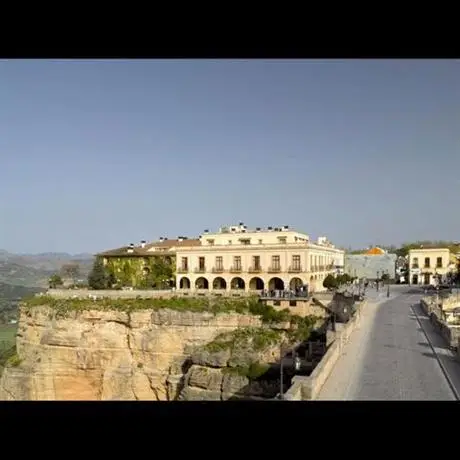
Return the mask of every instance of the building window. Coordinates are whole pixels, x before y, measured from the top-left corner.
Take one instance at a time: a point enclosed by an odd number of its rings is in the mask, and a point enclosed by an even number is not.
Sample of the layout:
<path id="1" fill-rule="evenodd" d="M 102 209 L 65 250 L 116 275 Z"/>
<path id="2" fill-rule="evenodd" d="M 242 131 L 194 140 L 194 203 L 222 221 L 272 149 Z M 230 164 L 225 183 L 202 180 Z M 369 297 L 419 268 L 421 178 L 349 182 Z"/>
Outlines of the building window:
<path id="1" fill-rule="evenodd" d="M 234 259 L 234 268 L 238 270 L 241 270 L 241 256 L 235 256 Z"/>
<path id="2" fill-rule="evenodd" d="M 278 270 L 280 269 L 280 256 L 272 256 L 272 268 Z"/>
<path id="3" fill-rule="evenodd" d="M 418 258 L 414 257 L 416 258 L 413 259 L 412 268 L 416 269 L 419 268 Z"/>
<path id="4" fill-rule="evenodd" d="M 429 257 L 425 257 L 424 264 L 424 268 L 430 268 L 430 259 Z"/>
<path id="5" fill-rule="evenodd" d="M 241 244 L 246 245 L 250 245 L 251 240 L 249 239 L 240 239 Z"/>
<path id="6" fill-rule="evenodd" d="M 188 269 L 188 258 L 186 257 L 182 257 L 181 260 L 181 269 L 185 271 L 189 270 Z"/>
<path id="7" fill-rule="evenodd" d="M 253 268 L 259 270 L 261 268 L 260 265 L 260 256 L 253 256 Z"/>
<path id="8" fill-rule="evenodd" d="M 292 268 L 295 270 L 300 270 L 300 264 L 301 260 L 300 255 L 293 255 L 292 258 Z"/>
<path id="9" fill-rule="evenodd" d="M 437 257 L 436 267 L 438 268 L 442 268 L 443 264 L 442 263 L 442 257 Z"/>
<path id="10" fill-rule="evenodd" d="M 216 260 L 215 261 L 216 265 L 216 269 L 219 270 L 223 270 L 223 257 L 221 256 L 216 256 Z"/>
<path id="11" fill-rule="evenodd" d="M 214 245 L 215 240 L 213 239 L 208 239 L 207 242 L 209 245 Z"/>
<path id="12" fill-rule="evenodd" d="M 205 257 L 199 257 L 199 269 L 200 271 L 204 271 L 205 269 Z"/>
<path id="13" fill-rule="evenodd" d="M 263 240 L 262 242 L 262 239 L 259 239 L 258 242 L 260 244 L 262 244 Z"/>
<path id="14" fill-rule="evenodd" d="M 287 242 L 287 237 L 278 237 L 278 240 L 279 244 L 286 244 Z"/>

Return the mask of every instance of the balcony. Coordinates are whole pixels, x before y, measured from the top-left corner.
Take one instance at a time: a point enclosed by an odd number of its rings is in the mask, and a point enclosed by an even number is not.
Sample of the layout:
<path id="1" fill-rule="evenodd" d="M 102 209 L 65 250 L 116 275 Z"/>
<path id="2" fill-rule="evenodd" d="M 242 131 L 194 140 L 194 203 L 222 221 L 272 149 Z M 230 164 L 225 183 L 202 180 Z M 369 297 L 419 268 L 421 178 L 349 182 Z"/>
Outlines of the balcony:
<path id="1" fill-rule="evenodd" d="M 431 264 L 425 264 L 423 268 L 426 269 L 432 268 L 430 266 L 430 265 Z"/>
<path id="2" fill-rule="evenodd" d="M 177 268 L 177 273 L 180 274 L 184 274 L 189 272 L 189 271 L 188 267 L 181 267 Z"/>
<path id="3" fill-rule="evenodd" d="M 412 264 L 411 268 L 414 269 L 419 269 L 419 265 L 417 264 Z"/>
<path id="4" fill-rule="evenodd" d="M 206 267 L 198 267 L 194 269 L 194 273 L 205 273 L 206 271 Z"/>
<path id="5" fill-rule="evenodd" d="M 213 267 L 212 269 L 212 273 L 222 273 L 224 272 L 224 268 L 220 266 L 218 267 Z"/>
<path id="6" fill-rule="evenodd" d="M 248 272 L 251 273 L 260 273 L 262 272 L 262 268 L 259 266 L 252 266 L 254 267 L 249 267 Z"/>
<path id="7" fill-rule="evenodd" d="M 321 265 L 318 267 L 320 272 L 323 272 L 325 270 L 325 266 L 323 265 Z"/>
<path id="8" fill-rule="evenodd" d="M 229 273 L 241 273 L 242 271 L 242 267 L 240 266 L 232 266 L 229 271 L 231 272 Z"/>
<path id="9" fill-rule="evenodd" d="M 282 271 L 280 266 L 273 266 L 269 267 L 267 271 L 269 272 L 267 273 L 280 273 Z"/>
<path id="10" fill-rule="evenodd" d="M 291 273 L 298 273 L 302 272 L 302 267 L 298 265 L 294 266 L 290 266 L 288 269 L 288 272 Z"/>

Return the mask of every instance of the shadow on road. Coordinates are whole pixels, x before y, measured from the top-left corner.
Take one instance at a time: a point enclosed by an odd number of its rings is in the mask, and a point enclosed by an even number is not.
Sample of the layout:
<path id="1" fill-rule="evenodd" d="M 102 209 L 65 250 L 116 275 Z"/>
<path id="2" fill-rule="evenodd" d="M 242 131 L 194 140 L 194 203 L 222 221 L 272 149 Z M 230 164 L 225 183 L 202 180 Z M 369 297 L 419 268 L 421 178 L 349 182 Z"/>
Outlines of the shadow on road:
<path id="1" fill-rule="evenodd" d="M 436 357 L 433 353 L 427 352 L 422 352 L 422 354 L 423 356 L 436 359 Z"/>

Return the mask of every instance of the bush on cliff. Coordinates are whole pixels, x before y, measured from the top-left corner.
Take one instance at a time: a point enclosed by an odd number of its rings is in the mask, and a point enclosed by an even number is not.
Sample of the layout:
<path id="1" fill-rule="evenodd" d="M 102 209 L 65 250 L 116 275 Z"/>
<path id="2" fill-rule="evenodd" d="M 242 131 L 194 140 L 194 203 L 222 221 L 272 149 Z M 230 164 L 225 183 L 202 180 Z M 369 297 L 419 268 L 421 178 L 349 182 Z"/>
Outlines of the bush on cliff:
<path id="1" fill-rule="evenodd" d="M 234 299 L 185 297 L 161 298 L 133 298 L 129 299 L 117 298 L 103 298 L 99 299 L 83 298 L 70 298 L 60 299 L 52 296 L 42 295 L 30 298 L 22 304 L 25 309 L 36 306 L 47 306 L 63 313 L 70 311 L 99 310 L 116 310 L 128 312 L 139 310 L 149 310 L 169 309 L 179 311 L 221 313 L 233 313 L 248 314 L 260 317 L 263 323 L 269 324 L 289 321 L 291 315 L 288 310 L 278 312 L 272 307 L 261 304 L 257 298 Z"/>

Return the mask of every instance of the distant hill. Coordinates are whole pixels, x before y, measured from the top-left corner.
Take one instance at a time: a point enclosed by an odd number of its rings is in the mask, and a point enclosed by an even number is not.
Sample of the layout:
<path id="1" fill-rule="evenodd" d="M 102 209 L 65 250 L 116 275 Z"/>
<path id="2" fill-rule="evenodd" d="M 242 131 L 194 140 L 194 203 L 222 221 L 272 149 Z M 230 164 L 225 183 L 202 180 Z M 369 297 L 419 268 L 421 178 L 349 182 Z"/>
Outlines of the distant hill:
<path id="1" fill-rule="evenodd" d="M 94 258 L 92 254 L 85 253 L 73 255 L 66 253 L 52 253 L 54 252 L 35 254 L 15 254 L 4 250 L 0 250 L 0 263 L 5 267 L 3 271 L 17 271 L 4 279 L 0 273 L 0 281 L 12 284 L 23 285 L 22 280 L 37 280 L 39 284 L 35 282 L 31 284 L 30 282 L 24 285 L 38 286 L 42 286 L 42 279 L 48 279 L 50 274 L 58 272 L 62 266 L 71 262 L 78 263 L 81 269 L 81 277 L 86 278 L 92 266 Z M 22 266 L 24 270 L 29 269 L 35 270 L 35 272 L 31 272 L 27 275 L 20 272 L 17 266 Z"/>
<path id="2" fill-rule="evenodd" d="M 7 324 L 10 320 L 18 318 L 18 305 L 20 300 L 26 297 L 45 291 L 47 289 L 41 288 L 12 285 L 0 282 L 0 324 Z"/>

